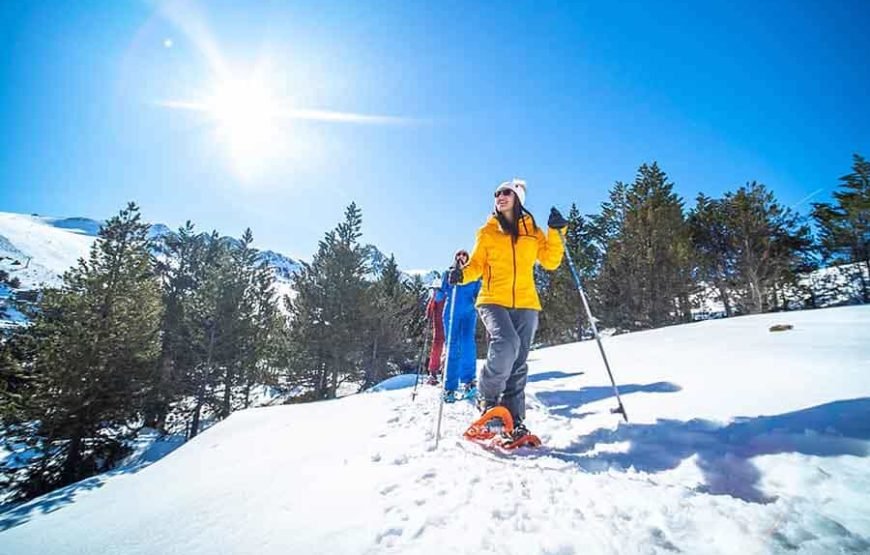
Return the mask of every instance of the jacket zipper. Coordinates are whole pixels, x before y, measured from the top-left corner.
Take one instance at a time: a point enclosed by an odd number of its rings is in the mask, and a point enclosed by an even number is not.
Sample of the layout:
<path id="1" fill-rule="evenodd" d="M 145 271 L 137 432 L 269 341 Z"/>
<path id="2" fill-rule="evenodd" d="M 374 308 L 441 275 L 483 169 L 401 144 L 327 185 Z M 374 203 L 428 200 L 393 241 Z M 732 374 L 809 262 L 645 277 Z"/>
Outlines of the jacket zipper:
<path id="1" fill-rule="evenodd" d="M 512 309 L 516 308 L 516 252 L 516 243 L 513 237 L 511 237 L 512 250 L 513 260 L 513 273 L 512 296 Z"/>

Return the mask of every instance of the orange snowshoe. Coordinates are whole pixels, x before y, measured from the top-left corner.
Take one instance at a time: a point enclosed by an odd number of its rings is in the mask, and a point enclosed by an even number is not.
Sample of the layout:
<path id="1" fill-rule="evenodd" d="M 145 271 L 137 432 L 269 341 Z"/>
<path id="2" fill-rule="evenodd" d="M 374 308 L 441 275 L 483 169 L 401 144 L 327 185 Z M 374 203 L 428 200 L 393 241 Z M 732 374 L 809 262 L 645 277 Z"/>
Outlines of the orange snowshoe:
<path id="1" fill-rule="evenodd" d="M 540 439 L 533 434 L 515 429 L 513 419 L 509 411 L 504 406 L 496 406 L 488 410 L 465 431 L 464 438 L 479 443 L 485 446 L 507 449 L 513 449 L 524 446 L 531 447 L 539 447 L 541 443 Z M 521 430 L 525 430 L 524 426 L 520 426 Z"/>
<path id="2" fill-rule="evenodd" d="M 536 448 L 541 446 L 542 444 L 541 440 L 535 435 L 529 432 L 524 427 L 525 433 L 520 433 L 516 427 L 514 431 L 510 436 L 500 436 L 492 440 L 493 443 L 499 447 L 505 449 L 515 449 L 521 447 L 525 447 Z"/>
<path id="3" fill-rule="evenodd" d="M 471 424 L 464 434 L 467 439 L 482 441 L 489 440 L 500 434 L 504 433 L 509 435 L 513 430 L 513 419 L 509 411 L 504 406 L 495 406 L 484 412 L 478 420 Z"/>

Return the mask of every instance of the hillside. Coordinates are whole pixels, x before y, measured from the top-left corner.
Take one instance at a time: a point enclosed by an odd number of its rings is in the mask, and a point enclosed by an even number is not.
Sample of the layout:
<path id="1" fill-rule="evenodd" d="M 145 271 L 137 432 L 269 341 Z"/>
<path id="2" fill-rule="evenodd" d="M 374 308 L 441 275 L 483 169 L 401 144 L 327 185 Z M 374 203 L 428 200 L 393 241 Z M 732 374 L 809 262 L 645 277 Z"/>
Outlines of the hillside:
<path id="1" fill-rule="evenodd" d="M 467 402 L 446 407 L 441 446 L 432 449 L 438 389 L 425 386 L 414 403 L 407 388 L 357 395 L 334 401 L 240 411 L 154 464 L 87 480 L 0 515 L 0 543 L 8 553 L 537 553 L 867 553 L 870 549 L 870 307 L 851 307 L 708 321 L 604 339 L 631 421 L 627 425 L 609 412 L 615 401 L 593 341 L 532 351 L 528 425 L 544 439 L 544 449 L 510 456 L 488 452 L 461 439 L 461 432 L 476 412 Z M 770 324 L 792 323 L 792 331 L 771 334 Z"/>

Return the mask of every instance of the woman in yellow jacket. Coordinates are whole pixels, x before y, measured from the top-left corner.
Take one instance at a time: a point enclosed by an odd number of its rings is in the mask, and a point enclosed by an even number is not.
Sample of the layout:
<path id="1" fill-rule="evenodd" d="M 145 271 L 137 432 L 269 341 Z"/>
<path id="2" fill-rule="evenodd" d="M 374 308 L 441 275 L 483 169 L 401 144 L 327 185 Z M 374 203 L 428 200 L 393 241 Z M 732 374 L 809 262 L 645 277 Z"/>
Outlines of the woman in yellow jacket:
<path id="1" fill-rule="evenodd" d="M 482 277 L 482 286 L 476 305 L 489 336 L 489 349 L 479 382 L 483 411 L 502 404 L 510 412 L 514 422 L 513 441 L 529 433 L 523 422 L 525 415 L 525 390 L 528 369 L 526 359 L 538 325 L 538 314 L 541 308 L 534 280 L 534 266 L 537 260 L 546 270 L 555 270 L 561 262 L 563 254 L 562 240 L 559 236 L 567 226 L 567 222 L 554 207 L 551 212 L 546 233 L 537 226 L 534 218 L 524 207 L 526 192 L 526 183 L 518 178 L 501 184 L 495 191 L 495 210 L 478 232 L 475 245 L 467 264 L 460 268 L 457 263 L 449 277 L 450 282 L 466 284 Z"/>

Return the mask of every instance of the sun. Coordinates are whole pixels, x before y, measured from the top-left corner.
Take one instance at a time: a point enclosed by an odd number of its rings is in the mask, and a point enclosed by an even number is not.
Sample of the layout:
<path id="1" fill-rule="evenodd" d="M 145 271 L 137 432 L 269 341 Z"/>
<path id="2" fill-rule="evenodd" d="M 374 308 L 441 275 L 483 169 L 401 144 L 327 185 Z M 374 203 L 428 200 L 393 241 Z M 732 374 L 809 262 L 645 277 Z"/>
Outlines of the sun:
<path id="1" fill-rule="evenodd" d="M 264 44 L 260 55 L 249 68 L 232 63 L 222 50 L 220 41 L 214 36 L 196 2 L 160 2 L 159 15 L 175 29 L 176 38 L 163 35 L 163 47 L 172 49 L 184 42 L 191 53 L 205 63 L 206 81 L 190 85 L 189 94 L 195 90 L 195 97 L 154 99 L 152 103 L 166 109 L 190 112 L 216 132 L 208 135 L 224 153 L 228 168 L 246 183 L 265 182 L 261 178 L 292 168 L 300 168 L 326 158 L 324 150 L 332 147 L 325 137 L 326 129 L 315 129 L 313 125 L 400 126 L 423 123 L 427 120 L 384 114 L 373 114 L 334 110 L 323 106 L 302 106 L 297 104 L 297 96 L 311 96 L 303 90 L 317 75 L 297 76 L 285 58 L 277 65 L 267 54 L 279 46 Z"/>
<path id="2" fill-rule="evenodd" d="M 205 104 L 205 109 L 216 124 L 218 138 L 226 147 L 237 170 L 244 176 L 251 176 L 264 170 L 280 153 L 283 133 L 282 126 L 287 124 L 281 117 L 276 99 L 267 84 L 261 81 L 251 79 L 227 81 L 222 82 L 216 86 L 214 94 Z"/>
<path id="3" fill-rule="evenodd" d="M 367 125 L 406 125 L 415 121 L 410 118 L 298 107 L 288 95 L 276 95 L 276 90 L 265 76 L 270 74 L 261 68 L 271 66 L 258 64 L 257 69 L 247 78 L 225 72 L 201 93 L 191 99 L 165 100 L 154 103 L 164 108 L 197 113 L 214 132 L 215 145 L 225 152 L 226 163 L 235 176 L 248 184 L 260 182 L 262 178 L 291 167 L 297 167 L 323 159 L 322 150 L 324 144 L 312 127 L 298 122 L 317 122 L 323 124 Z"/>

